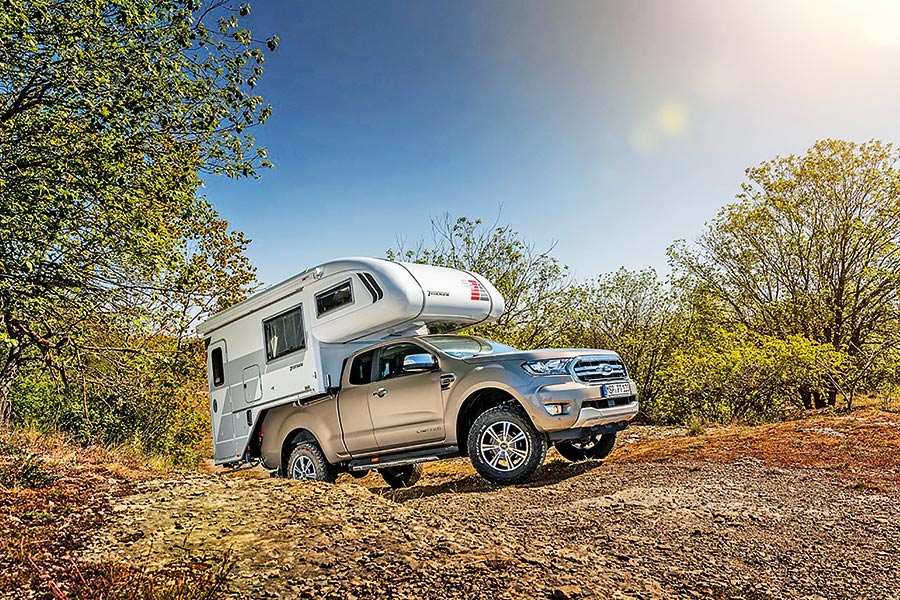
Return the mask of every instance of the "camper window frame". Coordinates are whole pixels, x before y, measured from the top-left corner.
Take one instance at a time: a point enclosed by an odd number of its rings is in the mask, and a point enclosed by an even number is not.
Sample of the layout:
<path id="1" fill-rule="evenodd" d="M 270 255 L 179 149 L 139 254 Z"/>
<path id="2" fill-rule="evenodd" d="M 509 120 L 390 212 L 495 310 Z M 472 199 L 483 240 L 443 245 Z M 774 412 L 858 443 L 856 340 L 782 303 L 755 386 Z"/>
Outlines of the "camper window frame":
<path id="1" fill-rule="evenodd" d="M 347 279 L 313 295 L 313 300 L 315 304 L 316 314 L 316 319 L 318 320 L 324 317 L 340 311 L 355 304 L 355 295 L 353 289 L 353 284 L 352 277 L 348 277 Z M 319 312 L 319 297 L 334 291 L 345 286 L 345 285 L 349 285 L 350 297 L 350 301 L 331 309 Z"/>
<path id="2" fill-rule="evenodd" d="M 213 348 L 209 351 L 210 361 L 210 381 L 212 389 L 217 389 L 222 387 L 226 384 L 225 367 L 225 361 L 224 350 L 222 346 L 218 345 Z M 221 381 L 216 384 L 216 364 L 215 353 L 218 351 L 220 359 Z"/>
<path id="3" fill-rule="evenodd" d="M 306 333 L 306 320 L 303 311 L 303 304 L 302 302 L 293 306 L 267 318 L 262 319 L 261 323 L 263 344 L 266 357 L 266 364 L 279 361 L 298 352 L 305 351 L 307 347 Z M 269 340 L 266 331 L 267 324 L 286 315 L 295 311 L 299 312 L 301 320 L 302 340 L 302 346 L 276 356 L 270 356 L 269 347 Z"/>

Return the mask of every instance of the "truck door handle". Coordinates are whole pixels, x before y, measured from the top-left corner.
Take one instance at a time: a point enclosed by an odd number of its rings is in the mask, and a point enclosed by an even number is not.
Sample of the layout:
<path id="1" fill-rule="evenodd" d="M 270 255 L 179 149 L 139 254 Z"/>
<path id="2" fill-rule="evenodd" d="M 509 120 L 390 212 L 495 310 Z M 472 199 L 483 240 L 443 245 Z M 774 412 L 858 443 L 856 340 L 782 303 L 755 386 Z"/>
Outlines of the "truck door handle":
<path id="1" fill-rule="evenodd" d="M 383 397 L 389 392 L 385 388 L 381 388 L 374 392 L 373 391 L 373 396 Z"/>

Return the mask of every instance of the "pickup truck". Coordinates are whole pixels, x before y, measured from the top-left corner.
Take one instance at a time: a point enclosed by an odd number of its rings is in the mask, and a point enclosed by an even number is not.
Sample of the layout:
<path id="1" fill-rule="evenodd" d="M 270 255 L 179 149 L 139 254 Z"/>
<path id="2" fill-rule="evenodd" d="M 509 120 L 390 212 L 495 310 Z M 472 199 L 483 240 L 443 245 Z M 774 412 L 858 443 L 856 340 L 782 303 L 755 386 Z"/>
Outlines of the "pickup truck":
<path id="1" fill-rule="evenodd" d="M 587 349 L 554 349 L 522 351 L 479 337 L 459 335 L 423 335 L 386 340 L 353 353 L 344 361 L 340 382 L 325 395 L 307 402 L 282 405 L 266 412 L 253 445 L 265 467 L 284 477 L 333 482 L 341 471 L 359 477 L 376 469 L 391 488 L 411 486 L 420 478 L 423 462 L 466 455 L 482 478 L 497 486 L 525 482 L 544 461 L 550 444 L 568 461 L 603 459 L 612 451 L 617 435 L 638 412 L 637 388 L 619 355 L 611 351 Z"/>

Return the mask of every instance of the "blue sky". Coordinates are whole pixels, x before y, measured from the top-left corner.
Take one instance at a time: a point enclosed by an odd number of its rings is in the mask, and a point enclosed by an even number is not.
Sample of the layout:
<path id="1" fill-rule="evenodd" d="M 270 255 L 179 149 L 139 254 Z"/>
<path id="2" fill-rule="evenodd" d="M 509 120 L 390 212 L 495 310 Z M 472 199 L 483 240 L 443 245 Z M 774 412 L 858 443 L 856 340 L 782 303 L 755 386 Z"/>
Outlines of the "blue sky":
<path id="1" fill-rule="evenodd" d="M 774 156 L 800 152 L 822 137 L 898 141 L 900 129 L 900 1 L 791 0 L 780 2 L 660 1 L 584 2 L 332 2 L 261 0 L 253 3 L 248 25 L 258 39 L 278 33 L 282 44 L 267 59 L 259 91 L 274 107 L 274 116 L 254 134 L 276 166 L 256 180 L 207 179 L 206 195 L 233 226 L 253 238 L 249 254 L 263 283 L 274 283 L 315 264 L 345 255 L 381 256 L 402 237 L 412 243 L 429 235 L 429 219 L 447 212 L 494 220 L 502 204 L 501 218 L 542 248 L 556 242 L 555 255 L 583 278 L 624 267 L 666 269 L 665 249 L 676 239 L 691 239 L 740 188 L 744 169 Z"/>

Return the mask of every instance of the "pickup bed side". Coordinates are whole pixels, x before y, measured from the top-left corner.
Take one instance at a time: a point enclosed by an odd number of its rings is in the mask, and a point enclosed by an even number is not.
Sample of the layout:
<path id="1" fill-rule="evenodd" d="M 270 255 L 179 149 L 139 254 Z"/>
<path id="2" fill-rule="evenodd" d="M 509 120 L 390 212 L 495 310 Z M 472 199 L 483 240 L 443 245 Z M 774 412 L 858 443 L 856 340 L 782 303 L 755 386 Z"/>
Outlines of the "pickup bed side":
<path id="1" fill-rule="evenodd" d="M 265 467 L 271 469 L 280 468 L 284 460 L 283 452 L 286 441 L 292 442 L 287 447 L 298 441 L 317 441 L 329 462 L 337 463 L 350 458 L 343 443 L 335 396 L 328 395 L 299 407 L 295 404 L 284 405 L 271 410 L 267 414 L 263 423 L 263 433 L 261 447 L 261 457 Z"/>

